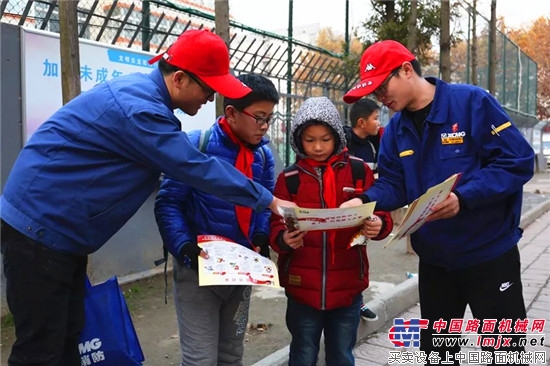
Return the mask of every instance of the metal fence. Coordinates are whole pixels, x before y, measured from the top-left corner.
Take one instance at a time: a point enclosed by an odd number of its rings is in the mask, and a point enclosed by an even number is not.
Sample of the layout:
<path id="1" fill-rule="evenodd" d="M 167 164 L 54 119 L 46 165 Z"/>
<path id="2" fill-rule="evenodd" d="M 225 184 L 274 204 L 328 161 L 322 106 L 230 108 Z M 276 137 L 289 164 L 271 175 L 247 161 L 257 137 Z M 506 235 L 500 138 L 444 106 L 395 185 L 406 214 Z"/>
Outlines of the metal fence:
<path id="1" fill-rule="evenodd" d="M 501 104 L 509 110 L 517 114 L 535 117 L 536 113 L 537 73 L 537 64 L 503 33 L 497 30 L 496 36 L 495 73 L 495 95 Z M 489 20 L 481 14 L 477 13 L 475 30 L 473 27 L 473 10 L 462 1 L 457 8 L 459 15 L 455 20 L 453 25 L 456 32 L 461 31 L 461 41 L 465 47 L 455 46 L 451 51 L 451 57 L 453 64 L 452 77 L 455 82 L 472 83 L 471 50 L 474 32 L 477 38 L 476 77 L 477 85 L 489 89 L 489 61 L 492 56 L 490 52 L 489 25 Z"/>
<path id="2" fill-rule="evenodd" d="M 335 101 L 343 116 L 346 108 L 341 101 L 343 95 L 350 85 L 356 82 L 356 75 L 347 78 L 341 55 L 295 40 L 289 43 L 286 37 L 256 29 L 231 21 L 231 30 L 229 46 L 233 70 L 238 74 L 251 72 L 260 73 L 272 79 L 282 96 L 281 101 L 275 111 L 275 123 L 269 130 L 270 139 L 284 162 L 288 164 L 294 157 L 290 149 L 286 135 L 290 119 L 303 100 L 310 96 L 326 95 Z M 156 53 L 163 51 L 188 29 L 215 29 L 214 8 L 184 6 L 188 1 L 127 1 L 86 0 L 79 1 L 78 11 L 79 37 L 109 44 L 149 51 Z M 57 1 L 40 0 L 32 1 L 7 0 L 1 3 L 1 21 L 59 33 L 59 19 Z"/>
<path id="3" fill-rule="evenodd" d="M 288 142 L 287 133 L 291 117 L 304 99 L 311 96 L 325 95 L 334 101 L 343 116 L 347 116 L 347 109 L 341 101 L 343 95 L 357 80 L 357 72 L 349 73 L 341 55 L 295 40 L 290 41 L 287 37 L 253 28 L 231 20 L 231 32 L 229 45 L 233 70 L 237 73 L 254 72 L 263 74 L 271 78 L 283 97 L 275 111 L 275 124 L 270 128 L 269 137 L 284 163 L 288 164 L 294 157 Z M 192 3 L 188 0 L 159 0 L 143 1 L 121 0 L 81 0 L 78 4 L 79 37 L 119 46 L 149 51 L 156 53 L 163 51 L 182 33 L 188 29 L 214 29 L 215 24 L 214 9 Z M 497 38 L 496 96 L 504 106 L 518 116 L 533 120 L 536 110 L 537 64 L 500 32 Z M 478 36 L 477 85 L 488 88 L 488 66 L 489 54 L 488 21 L 478 13 L 476 29 L 472 29 L 472 11 L 468 6 L 459 5 L 459 15 L 450 27 L 458 34 L 462 33 L 462 40 L 451 52 L 453 82 L 465 83 L 471 81 L 470 48 L 473 31 Z M 55 32 L 59 32 L 59 20 L 57 0 L 1 0 L 0 15 L 3 22 Z M 432 74 L 439 75 L 438 66 L 425 68 Z"/>

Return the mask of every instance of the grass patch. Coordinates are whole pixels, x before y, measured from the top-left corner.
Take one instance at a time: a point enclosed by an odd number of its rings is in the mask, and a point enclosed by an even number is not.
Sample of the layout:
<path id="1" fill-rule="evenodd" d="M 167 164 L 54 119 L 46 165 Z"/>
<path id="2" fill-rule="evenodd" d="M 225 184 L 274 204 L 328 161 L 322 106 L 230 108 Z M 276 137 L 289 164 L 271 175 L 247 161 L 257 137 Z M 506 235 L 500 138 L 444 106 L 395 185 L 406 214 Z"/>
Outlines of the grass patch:
<path id="1" fill-rule="evenodd" d="M 121 287 L 129 309 L 131 313 L 140 312 L 143 308 L 148 299 L 164 299 L 164 283 L 162 276 L 139 280 L 135 282 L 123 285 Z"/>
<path id="2" fill-rule="evenodd" d="M 139 286 L 135 285 L 133 285 L 127 290 L 127 294 L 131 296 L 136 296 L 140 294 L 143 294 L 144 292 L 143 288 Z"/>
<path id="3" fill-rule="evenodd" d="M 14 322 L 13 315 L 10 313 L 5 315 L 0 318 L 0 323 L 2 327 L 3 328 L 12 327 L 14 326 Z"/>

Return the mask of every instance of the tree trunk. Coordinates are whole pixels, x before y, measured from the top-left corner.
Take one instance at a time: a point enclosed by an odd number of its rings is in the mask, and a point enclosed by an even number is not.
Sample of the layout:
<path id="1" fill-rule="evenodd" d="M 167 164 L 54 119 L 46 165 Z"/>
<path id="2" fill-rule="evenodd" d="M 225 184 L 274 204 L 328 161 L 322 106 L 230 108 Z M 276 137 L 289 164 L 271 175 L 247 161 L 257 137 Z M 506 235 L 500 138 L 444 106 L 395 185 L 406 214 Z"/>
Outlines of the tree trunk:
<path id="1" fill-rule="evenodd" d="M 60 47 L 62 90 L 63 105 L 67 103 L 72 99 L 81 93 L 80 73 L 79 50 L 78 25 L 77 14 L 77 8 L 78 2 L 69 0 L 60 0 L 58 3 L 59 11 L 60 33 Z"/>
<path id="2" fill-rule="evenodd" d="M 408 27 L 409 31 L 408 32 L 407 47 L 410 51 L 414 53 L 417 46 L 417 32 L 416 28 L 417 18 L 417 10 L 418 0 L 411 0 L 411 8 L 409 18 Z"/>
<path id="3" fill-rule="evenodd" d="M 441 25 L 440 48 L 440 71 L 442 80 L 449 82 L 451 81 L 451 71 L 450 48 L 450 0 L 443 0 L 441 3 Z"/>
<path id="4" fill-rule="evenodd" d="M 491 0 L 491 13 L 490 24 L 489 47 L 489 65 L 488 86 L 489 92 L 493 95 L 495 95 L 495 80 L 496 56 L 496 0 Z"/>
<path id="5" fill-rule="evenodd" d="M 472 26 L 471 33 L 472 31 L 471 50 L 471 84 L 476 85 L 478 84 L 477 71 L 477 35 L 476 31 L 477 23 L 477 0 L 473 0 L 471 10 L 470 8 L 471 13 L 470 15 L 472 18 Z"/>
<path id="6" fill-rule="evenodd" d="M 395 21 L 395 0 L 375 0 L 378 2 L 384 4 L 385 7 L 386 21 L 391 22 L 391 21 Z"/>
<path id="7" fill-rule="evenodd" d="M 218 35 L 223 39 L 229 49 L 230 34 L 229 9 L 229 0 L 215 0 L 215 26 L 216 34 Z M 224 114 L 223 101 L 223 96 L 216 94 L 216 116 L 220 116 Z"/>

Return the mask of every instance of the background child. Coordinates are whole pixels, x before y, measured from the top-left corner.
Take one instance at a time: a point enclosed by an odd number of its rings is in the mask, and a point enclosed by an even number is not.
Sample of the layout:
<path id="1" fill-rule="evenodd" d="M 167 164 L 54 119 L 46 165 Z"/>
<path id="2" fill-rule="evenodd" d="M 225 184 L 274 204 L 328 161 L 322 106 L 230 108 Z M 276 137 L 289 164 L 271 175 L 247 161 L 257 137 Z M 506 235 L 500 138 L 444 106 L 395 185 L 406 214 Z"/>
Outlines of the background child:
<path id="1" fill-rule="evenodd" d="M 351 155 L 356 156 L 367 162 L 375 174 L 375 179 L 377 175 L 377 162 L 380 143 L 384 128 L 380 126 L 379 116 L 380 106 L 373 100 L 366 98 L 362 98 L 352 105 L 349 116 L 351 126 L 344 126 L 346 134 L 348 151 Z M 376 321 L 379 317 L 362 302 L 360 310 L 361 318 L 368 321 Z"/>
<path id="2" fill-rule="evenodd" d="M 288 297 L 286 317 L 287 326 L 292 336 L 290 350 L 289 365 L 313 365 L 317 363 L 321 334 L 324 330 L 326 364 L 339 366 L 354 365 L 352 350 L 356 342 L 362 291 L 368 287 L 368 260 L 365 246 L 361 245 L 348 248 L 348 244 L 358 229 L 354 228 L 336 230 L 303 232 L 299 231 L 288 232 L 278 215 L 272 215 L 270 244 L 278 254 L 279 277 Z M 280 174 L 274 190 L 279 197 L 293 201 L 301 208 L 334 208 L 360 193 L 351 192 L 344 187 L 354 187 L 351 158 L 347 152 L 345 135 L 338 111 L 327 97 L 308 98 L 297 112 L 292 124 L 290 140 L 298 159 L 293 168 L 298 174 L 299 184 L 294 194 L 289 189 L 287 176 L 289 168 Z M 372 221 L 366 220 L 363 229 L 366 236 L 377 240 L 385 238 L 392 230 L 393 224 L 389 213 L 376 211 Z M 361 191 L 372 185 L 374 179 L 372 171 L 367 164 L 361 162 L 364 169 Z"/>
<path id="3" fill-rule="evenodd" d="M 380 106 L 373 100 L 366 98 L 362 98 L 352 105 L 349 116 L 351 126 L 344 126 L 346 133 L 348 151 L 349 153 L 362 159 L 369 164 L 371 168 L 376 174 L 377 168 L 377 162 L 380 143 L 384 128 L 380 126 L 379 116 L 380 114 Z"/>

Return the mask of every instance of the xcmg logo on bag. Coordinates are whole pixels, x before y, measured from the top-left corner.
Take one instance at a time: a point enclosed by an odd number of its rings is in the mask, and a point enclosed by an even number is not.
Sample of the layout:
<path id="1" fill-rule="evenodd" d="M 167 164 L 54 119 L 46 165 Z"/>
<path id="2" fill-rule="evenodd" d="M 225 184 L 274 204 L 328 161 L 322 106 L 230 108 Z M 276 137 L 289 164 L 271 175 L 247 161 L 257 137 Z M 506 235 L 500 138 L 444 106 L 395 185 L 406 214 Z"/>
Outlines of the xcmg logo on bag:
<path id="1" fill-rule="evenodd" d="M 91 365 L 105 360 L 104 352 L 100 350 L 102 343 L 100 338 L 95 338 L 78 344 L 79 352 L 81 356 L 81 365 L 84 366 Z"/>
<path id="2" fill-rule="evenodd" d="M 400 318 L 394 318 L 394 326 L 389 331 L 388 337 L 391 343 L 397 348 L 404 348 L 411 347 L 420 348 L 420 329 L 428 329 L 429 320 L 425 319 L 419 319 L 415 318 L 407 320 Z"/>

